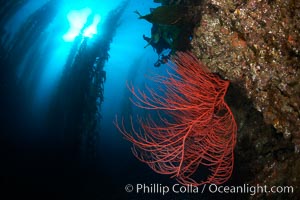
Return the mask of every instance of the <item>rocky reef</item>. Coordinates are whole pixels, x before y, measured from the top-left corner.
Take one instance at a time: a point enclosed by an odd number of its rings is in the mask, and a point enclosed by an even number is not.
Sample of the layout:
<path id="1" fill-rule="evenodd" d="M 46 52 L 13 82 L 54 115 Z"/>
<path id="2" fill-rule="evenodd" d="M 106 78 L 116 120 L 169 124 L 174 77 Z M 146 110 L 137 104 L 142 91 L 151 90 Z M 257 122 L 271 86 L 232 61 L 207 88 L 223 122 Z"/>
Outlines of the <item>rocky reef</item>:
<path id="1" fill-rule="evenodd" d="M 293 200 L 299 193 L 300 179 L 299 175 L 300 165 L 299 153 L 300 149 L 300 1 L 292 0 L 285 1 L 281 0 L 271 0 L 267 1 L 255 0 L 244 1 L 240 0 L 207 0 L 202 2 L 201 19 L 195 30 L 192 42 L 192 52 L 214 72 L 226 79 L 230 80 L 234 88 L 230 100 L 236 116 L 239 128 L 237 150 L 237 164 L 245 177 L 245 182 L 252 184 L 277 185 L 294 185 L 294 194 L 289 194 Z M 263 198 L 281 199 L 281 195 L 261 194 L 251 197 L 255 199 Z"/>
<path id="2" fill-rule="evenodd" d="M 251 199 L 296 199 L 300 196 L 300 106 L 300 1 L 296 0 L 233 0 L 153 0 L 170 9 L 174 6 L 187 9 L 184 16 L 192 30 L 188 30 L 185 23 L 162 25 L 166 29 L 160 29 L 163 35 L 170 37 L 170 45 L 174 51 L 183 51 L 174 44 L 180 43 L 189 49 L 213 72 L 218 74 L 223 78 L 231 81 L 226 100 L 233 112 L 238 126 L 237 143 L 235 151 L 235 169 L 231 181 L 225 184 L 232 185 L 242 185 L 240 184 L 275 186 L 293 186 L 294 191 L 287 194 L 281 193 L 261 193 L 251 196 L 245 196 Z M 185 30 L 185 37 L 175 37 L 168 34 L 175 25 L 180 31 Z M 181 21 L 182 16 L 177 15 L 172 17 L 172 21 Z M 178 10 L 173 12 L 179 14 Z"/>
<path id="3" fill-rule="evenodd" d="M 238 1 L 226 0 L 218 1 L 212 0 L 205 2 L 203 6 L 201 23 L 195 32 L 193 43 L 194 53 L 213 71 L 241 87 L 252 101 L 256 109 L 263 114 L 265 122 L 274 126 L 278 132 L 282 132 L 286 139 L 292 139 L 296 146 L 300 144 L 300 52 L 300 1 L 263 1 L 257 0 L 245 1 Z"/>

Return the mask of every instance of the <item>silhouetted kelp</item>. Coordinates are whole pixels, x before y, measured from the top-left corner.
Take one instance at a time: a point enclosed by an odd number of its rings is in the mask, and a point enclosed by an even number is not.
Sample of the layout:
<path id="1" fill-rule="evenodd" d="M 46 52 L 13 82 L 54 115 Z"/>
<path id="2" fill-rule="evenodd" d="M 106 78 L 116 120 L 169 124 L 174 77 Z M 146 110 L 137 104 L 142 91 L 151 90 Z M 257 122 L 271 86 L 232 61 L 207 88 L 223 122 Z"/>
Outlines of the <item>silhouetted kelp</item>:
<path id="1" fill-rule="evenodd" d="M 0 13 L 0 25 L 1 29 L 3 28 L 8 19 L 12 16 L 23 6 L 29 1 L 27 0 L 16 0 L 12 1 L 3 1 L 1 2 Z"/>
<path id="2" fill-rule="evenodd" d="M 9 30 L 5 30 L 8 20 L 13 18 L 20 9 L 28 3 L 28 0 L 18 0 L 14 1 L 4 1 L 0 9 L 0 27 L 1 31 L 0 50 L 0 60 L 1 64 L 0 71 L 0 94 L 2 98 L 1 106 L 3 106 L 1 113 L 1 126 L 3 129 L 12 130 L 11 124 L 21 123 L 26 124 L 26 119 L 28 121 L 32 113 L 31 107 L 35 90 L 36 82 L 40 77 L 42 68 L 37 65 L 44 57 L 49 52 L 43 52 L 38 40 L 42 35 L 44 30 L 52 21 L 57 11 L 57 4 L 58 0 L 50 0 L 31 14 L 21 25 L 18 31 L 13 35 Z M 20 66 L 24 66 L 24 70 L 19 75 Z M 30 54 L 27 53 L 31 50 Z M 32 81 L 27 81 L 29 79 Z"/>
<path id="3" fill-rule="evenodd" d="M 103 25 L 101 35 L 95 35 L 90 45 L 90 38 L 78 35 L 69 54 L 63 75 L 59 84 L 56 95 L 52 103 L 49 115 L 50 119 L 51 130 L 60 133 L 64 136 L 64 145 L 67 149 L 66 153 L 68 158 L 72 157 L 76 159 L 78 158 L 91 160 L 95 157 L 99 126 L 101 118 L 100 109 L 103 101 L 104 85 L 106 74 L 103 68 L 105 63 L 109 57 L 110 44 L 120 23 L 120 19 L 128 2 L 123 2 L 119 7 L 111 11 Z M 91 22 L 88 19 L 83 29 Z"/>
<path id="4" fill-rule="evenodd" d="M 149 43 L 145 46 L 151 45 L 158 55 L 159 56 L 158 60 L 155 64 L 156 67 L 160 66 L 160 64 L 166 63 L 165 59 L 168 59 L 170 55 L 174 54 L 177 51 L 186 51 L 190 49 L 190 45 L 191 39 L 193 35 L 193 30 L 195 26 L 200 20 L 199 9 L 200 11 L 201 5 L 200 7 L 201 2 L 195 2 L 195 5 L 191 6 L 191 4 L 181 1 L 154 1 L 154 2 L 163 4 L 160 7 L 152 8 L 150 14 L 143 15 L 136 11 L 135 12 L 139 17 L 139 19 L 143 19 L 148 21 L 153 25 L 151 31 L 151 37 L 143 36 L 143 38 Z M 166 55 L 161 52 L 166 49 L 170 49 L 171 51 L 169 55 Z"/>
<path id="5" fill-rule="evenodd" d="M 13 77 L 18 71 L 22 62 L 23 62 L 28 54 L 26 53 L 34 46 L 39 46 L 39 39 L 44 33 L 44 31 L 47 27 L 53 20 L 57 11 L 58 7 L 58 0 L 49 1 L 30 15 L 22 25 L 18 31 L 11 40 L 8 41 L 9 35 L 5 35 L 5 39 L 3 39 L 1 45 L 5 50 L 2 55 L 3 63 L 9 63 L 9 65 L 4 65 L 3 67 L 6 74 L 11 73 L 13 82 L 18 77 Z M 28 59 L 24 64 L 24 69 L 21 77 L 25 77 L 32 76 L 37 78 L 40 74 L 40 68 L 33 68 L 33 66 L 39 66 L 37 65 L 33 65 L 32 62 L 37 62 L 39 58 L 43 59 L 43 56 L 36 56 L 41 51 L 36 51 L 36 53 L 32 59 Z M 7 8 L 12 7 L 16 9 L 22 5 L 16 4 L 7 4 Z M 6 16 L 7 18 L 12 17 L 11 15 L 16 13 L 14 12 L 7 12 Z M 21 80 L 26 81 L 26 78 Z M 18 1 L 20 3 L 22 2 Z"/>

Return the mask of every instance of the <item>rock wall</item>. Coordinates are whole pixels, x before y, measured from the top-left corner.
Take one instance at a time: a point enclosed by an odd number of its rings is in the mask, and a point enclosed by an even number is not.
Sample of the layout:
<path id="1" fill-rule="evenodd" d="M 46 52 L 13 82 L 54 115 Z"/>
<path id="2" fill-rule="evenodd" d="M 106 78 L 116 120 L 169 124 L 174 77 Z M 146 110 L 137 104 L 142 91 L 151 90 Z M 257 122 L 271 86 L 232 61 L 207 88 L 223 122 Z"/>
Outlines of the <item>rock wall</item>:
<path id="1" fill-rule="evenodd" d="M 202 8 L 202 17 L 196 29 L 192 42 L 193 51 L 196 56 L 214 72 L 231 81 L 231 86 L 228 91 L 227 100 L 235 116 L 238 126 L 238 139 L 236 149 L 235 171 L 232 178 L 233 183 L 256 185 L 279 186 L 289 185 L 294 187 L 294 192 L 289 194 L 258 194 L 250 197 L 250 199 L 298 199 L 300 193 L 299 189 L 300 183 L 300 158 L 299 154 L 300 150 L 300 0 L 294 0 L 235 0 L 204 0 Z"/>
<path id="2" fill-rule="evenodd" d="M 274 126 L 278 132 L 283 133 L 285 139 L 291 139 L 296 145 L 296 151 L 299 151 L 300 143 L 300 1 L 296 0 L 271 0 L 267 1 L 259 0 L 250 0 L 246 1 L 242 0 L 207 0 L 203 3 L 202 18 L 199 25 L 195 31 L 195 35 L 192 42 L 194 54 L 214 72 L 218 73 L 224 78 L 231 80 L 232 83 L 240 86 L 252 101 L 256 109 L 263 114 L 265 122 Z"/>

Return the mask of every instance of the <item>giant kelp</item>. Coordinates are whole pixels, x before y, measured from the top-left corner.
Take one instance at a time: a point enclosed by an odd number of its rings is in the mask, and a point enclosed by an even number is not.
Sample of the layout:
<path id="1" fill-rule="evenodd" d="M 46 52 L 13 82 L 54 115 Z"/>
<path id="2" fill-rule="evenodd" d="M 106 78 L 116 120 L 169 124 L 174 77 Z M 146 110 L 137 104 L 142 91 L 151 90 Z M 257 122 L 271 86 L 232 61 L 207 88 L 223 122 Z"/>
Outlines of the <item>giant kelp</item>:
<path id="1" fill-rule="evenodd" d="M 144 37 L 145 40 L 160 54 L 158 49 L 161 48 L 161 44 L 168 44 L 163 46 L 164 49 L 170 48 L 173 54 L 176 50 L 183 51 L 187 51 L 190 47 L 190 42 L 193 35 L 193 30 L 196 24 L 200 18 L 199 11 L 201 8 L 201 3 L 197 1 L 197 4 L 192 6 L 189 4 L 182 2 L 160 1 L 156 1 L 162 3 L 162 5 L 152 9 L 149 14 L 143 15 L 137 11 L 134 12 L 139 15 L 139 19 L 143 19 L 153 24 L 151 32 L 151 37 Z"/>
<path id="2" fill-rule="evenodd" d="M 58 8 L 58 0 L 50 0 L 45 4 L 30 15 L 21 26 L 12 39 L 11 41 L 7 39 L 8 36 L 5 36 L 7 38 L 2 38 L 2 45 L 5 50 L 1 56 L 1 57 L 5 63 L 10 63 L 10 65 L 4 65 L 2 70 L 6 73 L 16 74 L 20 67 L 20 65 L 32 48 L 34 46 L 39 46 L 39 39 L 45 34 L 44 31 L 47 26 L 51 23 L 55 16 Z M 32 73 L 35 75 L 39 75 L 38 71 L 35 72 L 36 69 L 32 67 L 32 62 L 36 61 L 38 58 L 42 58 L 42 56 L 30 55 L 35 57 L 35 59 L 29 59 L 25 64 L 22 76 L 27 77 Z M 20 4 L 14 5 L 7 4 L 13 7 Z M 15 13 L 7 13 L 7 15 L 11 14 Z M 23 79 L 26 80 L 26 78 Z"/>
<path id="3" fill-rule="evenodd" d="M 28 2 L 28 0 L 16 0 L 12 1 L 3 1 L 1 2 L 0 13 L 0 27 L 1 31 L 3 27 L 9 18 L 15 14 L 18 10 Z"/>
<path id="4" fill-rule="evenodd" d="M 154 9 L 153 9 L 151 13 L 145 15 L 141 15 L 137 12 L 139 14 L 139 18 L 142 19 L 144 19 L 152 23 L 164 25 L 172 25 L 176 24 L 177 25 L 183 23 L 184 23 L 184 21 L 188 20 L 187 16 L 188 12 L 188 7 L 179 5 L 163 5 L 165 6 L 160 6 Z"/>
<path id="5" fill-rule="evenodd" d="M 110 48 L 110 44 L 120 23 L 120 18 L 128 2 L 125 2 L 116 9 L 111 11 L 103 25 L 103 31 L 100 36 L 94 36 L 93 41 L 86 37 L 78 35 L 69 54 L 63 75 L 59 84 L 58 89 L 53 101 L 49 115 L 50 119 L 51 130 L 60 133 L 64 136 L 64 145 L 69 148 L 66 152 L 68 157 L 72 157 L 79 158 L 79 154 L 83 158 L 93 158 L 96 152 L 96 148 L 99 126 L 99 120 L 101 119 L 100 110 L 103 99 L 104 85 L 106 74 L 103 68 L 105 63 L 109 57 L 108 52 Z M 91 22 L 88 18 L 87 23 Z"/>

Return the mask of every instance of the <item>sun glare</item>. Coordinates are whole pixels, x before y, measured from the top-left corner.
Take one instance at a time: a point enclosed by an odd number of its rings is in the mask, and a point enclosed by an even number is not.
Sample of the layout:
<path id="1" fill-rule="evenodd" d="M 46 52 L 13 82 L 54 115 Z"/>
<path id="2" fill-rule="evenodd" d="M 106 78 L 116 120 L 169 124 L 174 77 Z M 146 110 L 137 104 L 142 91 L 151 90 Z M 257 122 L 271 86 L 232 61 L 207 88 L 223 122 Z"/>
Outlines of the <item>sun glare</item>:
<path id="1" fill-rule="evenodd" d="M 80 32 L 87 21 L 88 17 L 92 14 L 92 10 L 89 8 L 83 8 L 85 9 L 77 10 L 73 10 L 68 13 L 67 18 L 69 22 L 69 29 L 65 35 L 63 37 L 64 41 L 68 42 L 72 42 L 75 38 L 77 36 L 81 33 Z M 92 38 L 91 37 L 96 34 L 97 34 L 97 27 L 99 23 L 101 20 L 101 16 L 97 14 L 97 15 L 94 16 L 93 23 L 89 26 L 83 30 L 83 36 Z"/>
<path id="2" fill-rule="evenodd" d="M 85 29 L 83 34 L 85 37 L 89 37 L 90 39 L 93 35 L 97 34 L 97 27 L 99 23 L 101 20 L 101 16 L 99 15 L 95 15 L 94 20 L 93 18 L 93 23 L 88 27 Z"/>

